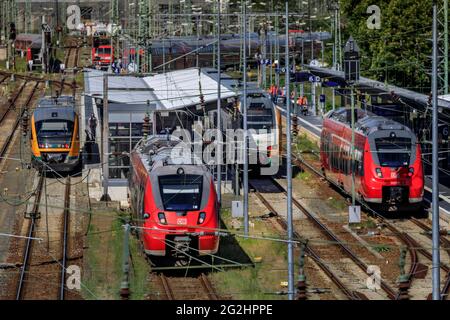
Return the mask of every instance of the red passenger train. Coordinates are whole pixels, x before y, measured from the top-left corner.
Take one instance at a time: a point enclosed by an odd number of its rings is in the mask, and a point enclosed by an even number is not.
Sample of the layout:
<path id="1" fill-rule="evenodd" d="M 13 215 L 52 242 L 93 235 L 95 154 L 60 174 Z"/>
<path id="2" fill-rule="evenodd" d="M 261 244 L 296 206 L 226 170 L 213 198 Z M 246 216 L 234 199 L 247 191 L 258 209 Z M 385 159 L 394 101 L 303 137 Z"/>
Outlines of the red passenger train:
<path id="1" fill-rule="evenodd" d="M 218 251 L 219 239 L 217 232 L 219 225 L 219 207 L 213 177 L 205 165 L 199 164 L 192 164 L 192 159 L 184 156 L 180 140 L 175 140 L 165 135 L 158 135 L 149 137 L 140 141 L 131 154 L 131 170 L 129 178 L 129 198 L 133 212 L 134 220 L 146 254 L 154 256 L 165 256 L 184 257 L 189 251 L 191 255 L 200 255 L 213 254 Z"/>
<path id="2" fill-rule="evenodd" d="M 342 108 L 331 112 L 324 117 L 320 148 L 320 154 L 322 170 L 329 180 L 341 186 L 346 192 L 351 193 L 353 171 L 355 178 L 355 190 L 359 199 L 382 210 L 389 211 L 398 211 L 406 209 L 418 210 L 422 204 L 424 189 L 424 176 L 421 157 L 421 148 L 413 132 L 407 127 L 401 124 L 359 109 L 355 110 L 355 144 L 354 163 L 352 163 L 351 148 L 352 134 L 351 125 L 351 109 Z"/>

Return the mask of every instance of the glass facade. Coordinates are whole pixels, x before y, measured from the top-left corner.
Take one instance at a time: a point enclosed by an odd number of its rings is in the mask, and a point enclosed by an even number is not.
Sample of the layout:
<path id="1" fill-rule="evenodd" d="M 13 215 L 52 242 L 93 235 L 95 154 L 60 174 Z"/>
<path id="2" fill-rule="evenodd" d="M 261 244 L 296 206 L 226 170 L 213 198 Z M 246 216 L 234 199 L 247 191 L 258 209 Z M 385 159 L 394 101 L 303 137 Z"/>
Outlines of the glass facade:
<path id="1" fill-rule="evenodd" d="M 130 162 L 129 154 L 136 144 L 142 137 L 142 123 L 132 122 L 137 120 L 135 116 L 131 112 L 129 113 L 114 114 L 110 115 L 109 132 L 110 130 L 109 139 L 109 179 L 127 179 L 128 177 Z"/>

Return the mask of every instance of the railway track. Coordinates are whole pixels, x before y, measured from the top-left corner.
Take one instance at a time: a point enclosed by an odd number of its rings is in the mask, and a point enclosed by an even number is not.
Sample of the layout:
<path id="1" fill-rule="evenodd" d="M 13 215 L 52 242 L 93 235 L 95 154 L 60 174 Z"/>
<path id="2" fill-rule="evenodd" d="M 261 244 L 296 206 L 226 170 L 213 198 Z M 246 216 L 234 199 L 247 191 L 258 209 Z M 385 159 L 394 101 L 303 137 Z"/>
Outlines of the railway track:
<path id="1" fill-rule="evenodd" d="M 19 105 L 23 108 L 17 108 L 20 101 L 19 101 L 22 94 L 25 90 L 25 88 L 28 83 L 29 82 L 25 82 L 21 87 L 10 103 L 6 110 L 3 114 L 0 119 L 0 124 L 4 133 L 5 133 L 0 140 L 3 140 L 0 149 L 0 162 L 4 160 L 9 147 L 18 128 L 21 120 L 28 107 L 32 105 L 32 100 L 36 97 L 36 93 L 38 90 L 39 82 L 35 82 L 34 86 L 29 86 L 31 90 L 26 97 L 24 102 Z M 16 117 L 10 116 L 13 110 L 17 111 L 16 112 Z M 7 131 L 10 134 L 6 134 Z M 21 109 L 21 111 L 17 110 Z"/>
<path id="2" fill-rule="evenodd" d="M 70 46 L 65 48 L 68 50 L 66 55 L 65 56 L 65 64 L 66 68 L 71 69 L 76 68 L 78 67 L 78 63 L 79 57 L 80 48 L 77 44 L 73 44 Z"/>
<path id="3" fill-rule="evenodd" d="M 29 267 L 31 251 L 33 243 L 33 237 L 35 233 L 36 221 L 36 217 L 39 212 L 39 205 L 42 194 L 44 181 L 44 177 L 42 175 L 39 179 L 36 190 L 34 196 L 34 201 L 32 210 L 30 218 L 31 218 L 28 229 L 26 242 L 23 256 L 23 260 L 20 272 L 16 294 L 16 300 L 22 300 L 24 295 L 24 289 L 26 284 L 27 272 L 29 271 Z"/>
<path id="4" fill-rule="evenodd" d="M 432 260 L 432 255 L 416 240 L 409 234 L 399 229 L 395 224 L 396 223 L 390 221 L 383 216 L 376 212 L 365 203 L 363 201 L 359 201 L 366 214 L 373 216 L 379 223 L 384 226 L 406 246 L 410 259 L 410 267 L 407 275 L 408 281 L 403 286 L 405 291 L 409 290 L 412 286 L 413 282 L 417 276 L 427 270 L 426 266 L 420 263 L 419 256 L 420 255 L 424 256 L 427 260 Z M 342 188 L 326 178 L 319 169 L 304 159 L 297 158 L 294 154 L 293 164 L 303 169 L 305 168 L 317 176 L 324 179 L 333 185 L 344 194 L 348 195 Z M 442 270 L 447 273 L 447 275 L 444 287 L 441 292 L 442 297 L 448 297 L 450 290 L 450 269 L 441 263 Z M 425 228 L 425 225 L 415 218 L 411 217 L 413 222 L 424 231 L 430 232 L 430 230 Z M 449 244 L 448 240 L 445 237 L 441 236 L 441 243 Z M 448 248 L 450 248 L 450 246 L 444 245 Z M 449 251 L 446 252 L 450 255 Z"/>
<path id="5" fill-rule="evenodd" d="M 51 84 L 60 87 L 61 90 L 61 81 L 57 80 L 44 78 L 30 75 L 21 74 L 17 74 L 10 72 L 4 71 L 0 71 L 0 75 L 5 76 L 5 80 L 10 77 L 14 74 L 15 78 L 19 80 L 31 81 L 35 81 L 40 83 L 44 83 L 47 81 Z M 73 89 L 73 85 L 72 84 L 64 83 L 64 87 L 68 87 L 72 89 Z"/>
<path id="6" fill-rule="evenodd" d="M 339 276 L 324 262 L 324 260 L 313 247 L 307 245 L 306 249 L 308 254 L 314 261 L 319 267 L 328 277 L 339 289 L 349 300 L 357 300 L 360 296 L 350 289 L 341 281 Z M 250 179 L 249 183 L 251 188 L 253 188 L 257 197 L 271 213 L 275 214 L 275 216 L 269 220 L 271 223 L 276 224 L 281 227 L 285 231 L 287 231 L 287 224 L 285 220 L 281 216 L 278 212 L 264 196 L 260 193 L 256 187 L 252 185 Z M 300 234 L 294 230 L 294 237 L 297 239 L 301 239 Z"/>
<path id="7" fill-rule="evenodd" d="M 7 76 L 2 76 L 2 79 L 0 79 L 0 84 L 1 84 L 9 77 Z"/>
<path id="8" fill-rule="evenodd" d="M 220 298 L 214 289 L 208 277 L 203 272 L 197 277 L 169 277 L 163 274 L 154 275 L 157 279 L 160 289 L 155 295 L 166 300 L 219 300 Z"/>
<path id="9" fill-rule="evenodd" d="M 72 44 L 64 49 L 68 50 L 66 52 L 64 64 L 65 64 L 66 70 L 71 70 L 73 73 L 74 77 L 77 72 L 77 71 L 79 60 L 79 56 L 80 48 L 77 43 L 72 43 Z M 63 94 L 66 87 L 70 85 L 70 90 L 72 90 L 73 91 L 66 94 L 71 94 L 75 91 L 76 84 L 73 80 L 71 84 L 66 84 L 66 78 L 64 73 L 60 82 L 59 86 L 61 90 L 61 94 Z"/>
<path id="10" fill-rule="evenodd" d="M 322 235 L 326 235 L 329 240 L 333 241 L 334 246 L 340 249 L 343 253 L 342 259 L 336 259 L 337 252 L 333 250 L 328 252 L 324 246 L 307 246 L 308 253 L 330 279 L 340 290 L 347 298 L 353 300 L 368 299 L 366 295 L 362 293 L 353 285 L 353 290 L 349 286 L 350 280 L 345 285 L 342 280 L 343 268 L 339 269 L 332 265 L 338 260 L 342 260 L 349 259 L 362 271 L 358 273 L 364 280 L 360 283 L 365 282 L 366 278 L 370 276 L 368 272 L 368 266 L 342 241 L 338 237 L 332 230 L 325 225 L 312 213 L 293 197 L 293 203 L 296 208 L 307 217 L 307 221 L 312 223 L 313 227 L 308 229 L 308 238 L 314 238 L 318 240 L 323 239 Z M 285 229 L 287 229 L 287 225 L 284 219 L 270 203 L 256 185 L 255 181 L 250 181 L 251 188 L 255 190 L 257 196 L 271 212 L 275 214 L 277 222 Z M 382 279 L 380 285 L 385 294 L 387 299 L 397 299 L 397 292 L 393 289 Z M 271 178 L 263 181 L 259 180 L 259 184 L 266 185 L 271 184 L 280 192 L 286 195 L 286 191 L 275 179 Z M 301 232 L 295 231 L 294 237 L 298 239 L 303 239 Z M 313 228 L 320 231 L 320 235 L 316 232 L 310 233 Z M 333 258 L 326 263 L 326 256 L 329 256 Z M 349 279 L 356 275 L 346 274 Z M 306 222 L 301 221 L 302 226 L 306 226 Z M 324 252 L 327 254 L 322 254 Z"/>
<path id="11" fill-rule="evenodd" d="M 447 273 L 444 285 L 441 291 L 441 295 L 443 300 L 450 300 L 450 267 L 443 265 L 440 267 Z M 421 221 L 413 217 L 410 221 L 420 228 L 427 236 L 431 240 L 432 238 L 432 228 L 427 225 Z M 450 258 L 450 240 L 447 239 L 445 235 L 440 235 L 440 243 L 444 250 L 447 254 L 448 258 Z M 424 251 L 425 254 L 430 261 L 432 261 L 432 254 L 425 250 Z"/>
<path id="12" fill-rule="evenodd" d="M 48 212 L 46 207 L 48 195 L 52 193 L 53 197 L 58 197 L 56 189 L 62 190 L 56 183 L 48 184 L 56 190 L 47 191 L 47 178 L 43 175 L 39 175 L 32 207 L 28 214 L 29 220 L 26 243 L 23 252 L 23 258 L 18 279 L 16 293 L 16 300 L 41 299 L 64 300 L 66 297 L 66 272 L 68 257 L 70 221 L 70 177 L 67 177 L 63 193 L 63 211 L 56 209 L 52 212 Z M 44 242 L 36 243 L 37 238 L 46 238 L 47 248 Z M 50 234 L 46 233 L 46 229 L 54 231 Z M 59 282 L 54 281 L 58 278 L 55 274 L 59 274 Z M 42 216 L 44 212 L 47 216 L 43 220 Z M 53 230 L 59 228 L 59 230 Z"/>

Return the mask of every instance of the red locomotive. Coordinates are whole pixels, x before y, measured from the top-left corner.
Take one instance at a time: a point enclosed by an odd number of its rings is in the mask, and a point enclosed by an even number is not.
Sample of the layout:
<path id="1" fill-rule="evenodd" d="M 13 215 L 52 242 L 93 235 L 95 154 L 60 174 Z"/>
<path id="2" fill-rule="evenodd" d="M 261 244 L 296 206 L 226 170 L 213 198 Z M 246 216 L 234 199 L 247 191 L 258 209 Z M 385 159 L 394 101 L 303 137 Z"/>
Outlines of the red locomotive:
<path id="1" fill-rule="evenodd" d="M 114 59 L 114 54 L 115 54 L 110 37 L 106 31 L 96 31 L 92 37 L 92 50 L 91 57 L 93 65 L 100 68 L 109 66 L 113 63 Z"/>
<path id="2" fill-rule="evenodd" d="M 18 34 L 14 42 L 14 47 L 16 51 L 21 52 L 25 56 L 26 54 L 26 60 L 28 64 L 30 60 L 33 61 L 32 66 L 34 70 L 42 65 L 41 60 L 42 39 L 42 35 L 38 34 Z"/>
<path id="3" fill-rule="evenodd" d="M 351 147 L 352 136 L 351 123 L 351 109 L 343 108 L 330 112 L 324 117 L 320 148 L 321 167 L 328 179 L 344 188 L 350 194 L 352 186 L 352 173 L 355 177 L 355 190 L 359 199 L 383 210 L 392 211 L 407 209 L 418 210 L 422 203 L 424 191 L 424 176 L 421 157 L 421 148 L 413 132 L 407 127 L 401 124 L 359 109 L 355 110 L 355 133 L 354 160 L 352 164 Z"/>
<path id="4" fill-rule="evenodd" d="M 189 252 L 193 255 L 215 254 L 218 250 L 219 242 L 218 232 L 219 224 L 219 207 L 213 177 L 206 167 L 201 164 L 193 164 L 190 157 L 183 158 L 179 153 L 181 142 L 165 135 L 149 137 L 140 141 L 131 154 L 131 172 L 129 178 L 129 197 L 139 236 L 142 242 L 146 254 L 154 256 L 170 256 L 181 257 Z"/>
<path id="5" fill-rule="evenodd" d="M 92 61 L 95 66 L 102 67 L 107 67 L 112 64 L 112 63 L 114 59 L 114 51 L 111 45 L 102 45 L 100 46 L 92 49 Z"/>

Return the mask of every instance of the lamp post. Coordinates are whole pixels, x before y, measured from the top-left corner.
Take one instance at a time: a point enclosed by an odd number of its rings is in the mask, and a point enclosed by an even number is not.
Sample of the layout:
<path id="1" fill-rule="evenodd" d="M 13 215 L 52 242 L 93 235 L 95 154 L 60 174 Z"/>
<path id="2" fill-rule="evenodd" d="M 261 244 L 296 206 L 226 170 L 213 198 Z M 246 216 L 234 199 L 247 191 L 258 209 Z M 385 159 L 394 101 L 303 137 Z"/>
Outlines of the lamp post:
<path id="1" fill-rule="evenodd" d="M 433 108 L 432 113 L 432 182 L 432 264 L 433 268 L 432 275 L 432 296 L 433 300 L 440 300 L 440 253 L 439 248 L 440 244 L 439 229 L 439 181 L 438 162 L 439 158 L 438 131 L 438 90 L 437 86 L 438 76 L 438 72 L 437 67 L 438 63 L 438 55 L 437 14 L 437 6 L 436 1 L 433 1 L 433 45 L 432 56 L 433 60 L 432 67 L 432 104 Z"/>
<path id="2" fill-rule="evenodd" d="M 292 196 L 292 174 L 291 151 L 291 140 L 292 140 L 291 123 L 290 88 L 290 77 L 289 54 L 289 1 L 286 0 L 285 5 L 286 14 L 285 37 L 285 67 L 286 71 L 285 76 L 285 83 L 286 87 L 285 91 L 286 95 L 286 142 L 287 148 L 286 159 L 287 181 L 287 217 L 288 247 L 288 296 L 289 300 L 293 300 L 295 295 L 294 282 L 294 256 L 292 239 L 293 241 L 293 219 Z"/>

